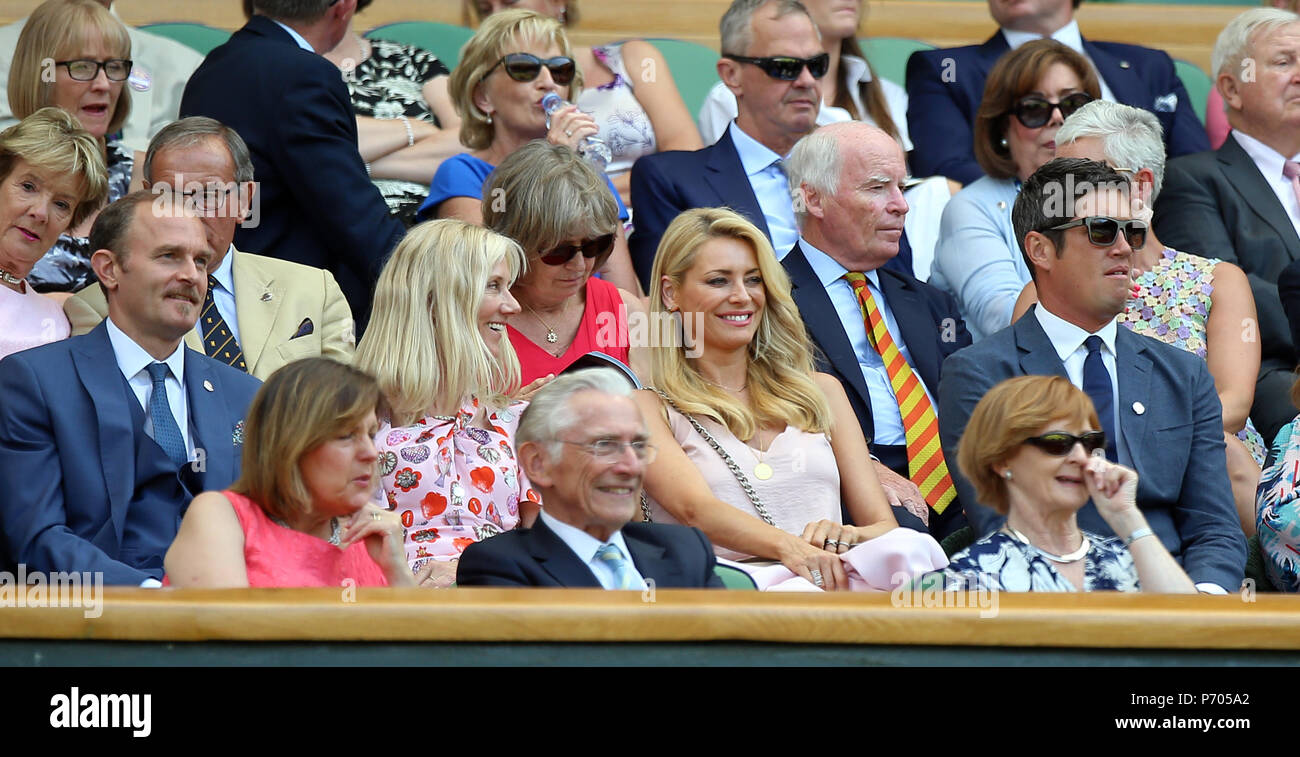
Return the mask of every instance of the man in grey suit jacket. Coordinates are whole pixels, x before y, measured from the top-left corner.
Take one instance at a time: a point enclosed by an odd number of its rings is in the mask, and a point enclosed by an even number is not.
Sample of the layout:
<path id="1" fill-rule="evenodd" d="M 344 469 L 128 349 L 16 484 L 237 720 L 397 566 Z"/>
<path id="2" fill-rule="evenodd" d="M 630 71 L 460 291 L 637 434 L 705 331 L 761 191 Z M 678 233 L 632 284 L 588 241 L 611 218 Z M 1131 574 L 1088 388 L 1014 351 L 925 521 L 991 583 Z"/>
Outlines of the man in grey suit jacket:
<path id="1" fill-rule="evenodd" d="M 1126 179 L 1103 163 L 1061 157 L 1041 167 L 1024 185 L 1013 209 L 1013 220 L 1026 262 L 1038 287 L 1039 304 L 1013 325 L 946 359 L 939 389 L 942 446 L 950 459 L 956 459 L 958 442 L 975 405 L 991 387 L 1005 379 L 1023 375 L 1063 375 L 1091 396 L 1108 437 L 1107 456 L 1139 473 L 1138 504 L 1158 537 L 1203 592 L 1236 591 L 1244 575 L 1245 539 L 1237 519 L 1227 473 L 1219 399 L 1203 358 L 1117 326 L 1127 300 L 1132 248 L 1126 236 L 1142 232 L 1141 221 L 1131 221 Z M 979 536 L 1001 527 L 1001 517 L 975 501 L 973 487 L 958 470 L 952 474 L 970 522 Z M 1091 502 L 1078 513 L 1079 527 L 1106 536 L 1113 534 Z"/>

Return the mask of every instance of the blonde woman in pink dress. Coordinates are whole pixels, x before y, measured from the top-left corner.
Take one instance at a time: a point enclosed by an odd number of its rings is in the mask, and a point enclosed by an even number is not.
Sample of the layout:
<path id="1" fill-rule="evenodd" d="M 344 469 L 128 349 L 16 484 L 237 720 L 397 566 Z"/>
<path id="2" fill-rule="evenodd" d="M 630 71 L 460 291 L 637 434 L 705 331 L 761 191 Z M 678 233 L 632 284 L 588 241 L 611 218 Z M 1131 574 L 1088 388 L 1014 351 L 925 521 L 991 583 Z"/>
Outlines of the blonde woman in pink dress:
<path id="1" fill-rule="evenodd" d="M 531 488 L 515 458 L 513 437 L 525 403 L 508 398 L 519 389 L 519 363 L 504 330 L 507 319 L 521 309 L 508 290 L 525 266 L 522 250 L 515 242 L 494 232 L 452 218 L 416 225 L 396 248 L 378 279 L 371 322 L 356 351 L 355 365 L 377 378 L 386 398 L 386 411 L 376 438 L 385 508 L 397 513 L 406 531 L 406 556 L 421 585 L 444 587 L 454 583 L 457 559 L 466 546 L 521 525 L 529 526 L 540 508 L 540 498 Z"/>

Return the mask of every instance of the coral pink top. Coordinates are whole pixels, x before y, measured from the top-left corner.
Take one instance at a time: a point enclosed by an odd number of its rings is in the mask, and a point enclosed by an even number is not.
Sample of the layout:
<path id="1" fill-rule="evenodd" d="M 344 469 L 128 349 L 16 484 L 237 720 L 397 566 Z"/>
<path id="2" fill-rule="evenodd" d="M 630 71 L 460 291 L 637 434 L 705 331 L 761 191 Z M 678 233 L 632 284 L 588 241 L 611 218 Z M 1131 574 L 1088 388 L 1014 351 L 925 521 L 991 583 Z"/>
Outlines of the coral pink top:
<path id="1" fill-rule="evenodd" d="M 522 375 L 521 384 L 525 386 L 537 379 L 550 374 L 558 375 L 579 358 L 592 351 L 599 351 L 628 364 L 629 345 L 626 307 L 616 286 L 593 276 L 586 282 L 586 300 L 584 313 L 573 342 L 562 356 L 556 358 L 511 326 L 507 326 L 507 332 L 519 360 Z"/>
<path id="2" fill-rule="evenodd" d="M 242 495 L 223 490 L 223 495 L 230 501 L 244 532 L 244 550 L 249 587 L 341 587 L 347 579 L 357 586 L 388 586 L 387 580 L 378 564 L 370 557 L 364 542 L 357 542 L 342 550 L 317 537 L 276 524 L 259 505 Z"/>

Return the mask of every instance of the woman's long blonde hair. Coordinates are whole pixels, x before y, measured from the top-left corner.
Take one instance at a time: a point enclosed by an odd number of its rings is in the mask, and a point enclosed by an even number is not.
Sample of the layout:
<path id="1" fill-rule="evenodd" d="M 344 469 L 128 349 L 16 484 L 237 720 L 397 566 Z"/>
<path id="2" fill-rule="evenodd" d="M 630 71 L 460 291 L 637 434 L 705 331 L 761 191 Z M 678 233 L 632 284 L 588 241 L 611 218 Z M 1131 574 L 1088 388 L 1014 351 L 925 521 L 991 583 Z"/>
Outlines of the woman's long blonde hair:
<path id="1" fill-rule="evenodd" d="M 654 260 L 651 281 L 658 295 L 651 297 L 652 320 L 659 325 L 671 318 L 663 302 L 663 280 L 666 276 L 680 292 L 686 272 L 693 266 L 700 246 L 713 239 L 735 239 L 753 248 L 766 293 L 766 304 L 749 347 L 748 383 L 751 406 L 737 400 L 729 393 L 706 381 L 695 367 L 695 358 L 687 357 L 681 331 L 671 336 L 674 340 L 650 351 L 652 384 L 672 399 L 683 412 L 708 417 L 727 427 L 738 439 L 749 440 L 763 424 L 784 423 L 811 433 L 829 433 L 830 411 L 824 395 L 813 379 L 812 345 L 791 294 L 791 284 L 764 233 L 739 214 L 726 208 L 701 208 L 683 212 L 670 224 L 663 235 Z"/>
<path id="2" fill-rule="evenodd" d="M 406 426 L 427 415 L 453 415 L 470 394 L 496 407 L 504 406 L 521 381 L 518 358 L 504 333 L 495 358 L 480 334 L 477 317 L 493 267 L 504 258 L 509 270 L 508 288 L 525 269 L 523 250 L 513 241 L 492 231 L 454 219 L 424 222 L 411 229 L 389 258 L 377 282 L 370 324 L 356 351 L 354 365 L 375 377 L 386 399 L 386 411 L 392 426 Z"/>

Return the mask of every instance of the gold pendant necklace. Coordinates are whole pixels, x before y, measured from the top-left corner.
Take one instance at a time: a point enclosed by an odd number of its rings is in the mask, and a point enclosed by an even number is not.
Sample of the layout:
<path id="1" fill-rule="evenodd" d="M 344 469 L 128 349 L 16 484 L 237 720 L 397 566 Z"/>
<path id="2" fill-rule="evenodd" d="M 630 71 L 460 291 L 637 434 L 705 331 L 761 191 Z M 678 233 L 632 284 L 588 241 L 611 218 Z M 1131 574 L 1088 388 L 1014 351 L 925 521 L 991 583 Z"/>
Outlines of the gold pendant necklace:
<path id="1" fill-rule="evenodd" d="M 558 333 L 545 321 L 539 315 L 530 305 L 525 304 L 525 307 L 527 307 L 532 315 L 547 329 L 546 341 L 551 344 L 554 344 L 558 342 Z"/>
<path id="2" fill-rule="evenodd" d="M 754 476 L 758 479 L 765 481 L 773 477 L 774 471 L 770 465 L 763 461 L 761 450 L 754 447 L 748 447 L 753 453 L 757 461 L 753 469 Z M 761 446 L 761 430 L 758 434 L 758 440 Z"/>

